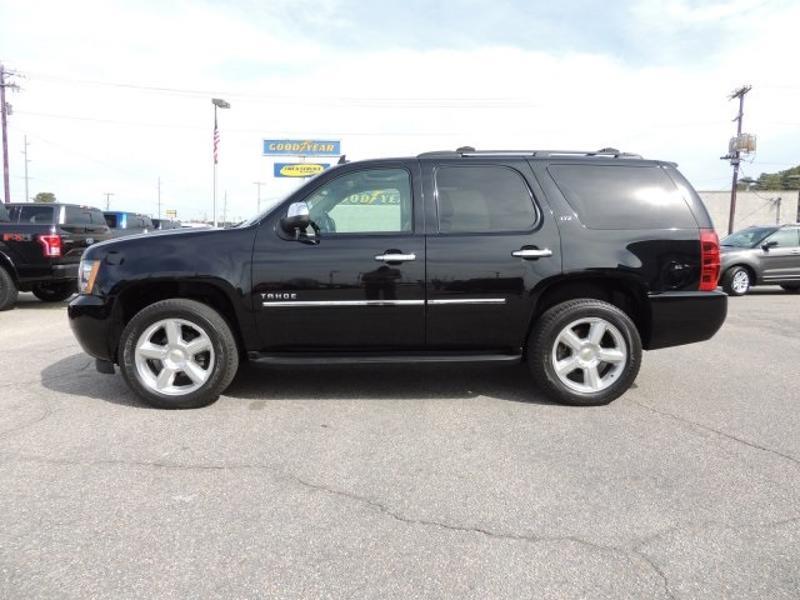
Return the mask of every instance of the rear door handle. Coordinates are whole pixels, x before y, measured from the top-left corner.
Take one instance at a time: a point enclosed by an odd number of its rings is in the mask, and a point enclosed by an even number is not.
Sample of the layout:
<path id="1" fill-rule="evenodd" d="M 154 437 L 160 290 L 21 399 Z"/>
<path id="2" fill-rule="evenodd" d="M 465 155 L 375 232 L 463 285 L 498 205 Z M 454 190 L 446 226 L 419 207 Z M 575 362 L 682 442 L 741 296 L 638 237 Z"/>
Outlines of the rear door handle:
<path id="1" fill-rule="evenodd" d="M 383 254 L 375 256 L 374 258 L 376 261 L 391 262 L 405 262 L 412 261 L 416 260 L 416 255 L 412 253 L 408 254 L 396 253 L 392 253 L 390 254 Z"/>
<path id="2" fill-rule="evenodd" d="M 511 252 L 512 256 L 517 257 L 528 259 L 535 259 L 545 257 L 549 257 L 553 255 L 553 251 L 547 248 L 542 249 L 530 248 L 525 248 Z"/>

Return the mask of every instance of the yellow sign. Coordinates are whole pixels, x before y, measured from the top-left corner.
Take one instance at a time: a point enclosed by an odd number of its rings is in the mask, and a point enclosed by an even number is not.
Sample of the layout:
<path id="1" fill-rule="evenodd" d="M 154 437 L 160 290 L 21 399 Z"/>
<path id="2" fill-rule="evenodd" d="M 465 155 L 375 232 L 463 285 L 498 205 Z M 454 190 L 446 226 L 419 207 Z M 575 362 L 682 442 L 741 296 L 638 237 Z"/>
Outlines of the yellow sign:
<path id="1" fill-rule="evenodd" d="M 313 176 L 323 172 L 328 166 L 327 164 L 312 163 L 295 163 L 285 164 L 276 164 L 275 173 L 275 177 L 298 177 L 303 178 Z"/>
<path id="2" fill-rule="evenodd" d="M 177 217 L 177 210 L 173 209 L 169 209 L 165 210 L 167 218 L 173 219 Z"/>

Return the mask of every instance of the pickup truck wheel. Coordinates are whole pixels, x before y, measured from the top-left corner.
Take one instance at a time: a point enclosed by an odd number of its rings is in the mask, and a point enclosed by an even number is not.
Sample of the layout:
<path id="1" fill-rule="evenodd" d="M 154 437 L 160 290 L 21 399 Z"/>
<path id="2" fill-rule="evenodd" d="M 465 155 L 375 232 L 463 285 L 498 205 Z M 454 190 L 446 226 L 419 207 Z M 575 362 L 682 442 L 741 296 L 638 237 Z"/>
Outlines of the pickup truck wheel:
<path id="1" fill-rule="evenodd" d="M 752 285 L 751 277 L 749 271 L 745 267 L 739 266 L 734 266 L 726 271 L 722 279 L 722 286 L 724 291 L 730 296 L 742 296 L 748 293 Z"/>
<path id="2" fill-rule="evenodd" d="M 223 317 L 211 307 L 196 301 L 184 299 L 169 299 L 148 306 L 135 315 L 126 326 L 120 339 L 119 354 L 121 371 L 128 385 L 147 403 L 158 408 L 174 409 L 197 408 L 213 403 L 228 386 L 237 372 L 239 357 L 236 342 L 229 326 Z"/>
<path id="3" fill-rule="evenodd" d="M 14 307 L 18 296 L 18 289 L 13 279 L 7 270 L 0 265 L 0 311 L 8 310 Z"/>
<path id="4" fill-rule="evenodd" d="M 33 287 L 32 292 L 38 299 L 44 302 L 60 302 L 67 299 L 77 292 L 77 287 L 76 283 L 71 281 L 52 284 L 39 284 Z"/>
<path id="5" fill-rule="evenodd" d="M 607 404 L 627 391 L 633 383 L 640 369 L 642 350 L 639 334 L 631 319 L 620 309 L 608 303 L 593 299 L 577 299 L 564 302 L 549 309 L 538 319 L 529 339 L 527 356 L 530 368 L 537 383 L 547 396 L 558 402 L 579 406 L 593 406 Z"/>

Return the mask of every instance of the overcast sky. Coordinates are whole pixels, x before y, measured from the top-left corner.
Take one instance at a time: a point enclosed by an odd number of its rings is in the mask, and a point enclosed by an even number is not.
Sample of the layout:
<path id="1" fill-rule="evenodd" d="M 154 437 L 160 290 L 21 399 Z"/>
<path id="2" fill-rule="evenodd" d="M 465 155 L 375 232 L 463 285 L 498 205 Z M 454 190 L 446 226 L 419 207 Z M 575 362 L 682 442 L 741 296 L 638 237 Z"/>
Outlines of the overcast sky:
<path id="1" fill-rule="evenodd" d="M 726 151 L 736 107 L 726 96 L 743 83 L 754 85 L 746 104 L 745 129 L 758 135 L 759 151 L 743 173 L 754 176 L 800 163 L 800 77 L 797 67 L 800 3 L 787 0 L 743 0 L 715 1 L 663 0 L 534 2 L 530 0 L 455 1 L 245 0 L 238 2 L 79 1 L 0 0 L 0 60 L 26 77 L 17 79 L 24 89 L 7 98 L 14 108 L 10 129 L 12 199 L 24 199 L 23 134 L 29 140 L 30 195 L 50 190 L 62 201 L 104 205 L 104 192 L 112 192 L 112 208 L 156 214 L 157 180 L 161 176 L 163 208 L 176 208 L 181 219 L 211 217 L 213 95 L 227 99 L 233 108 L 220 114 L 219 210 L 227 190 L 229 216 L 246 217 L 256 211 L 256 181 L 263 181 L 264 200 L 282 198 L 298 181 L 273 178 L 271 160 L 261 155 L 263 137 L 337 138 L 350 159 L 405 155 L 468 144 L 480 148 L 598 148 L 610 145 L 650 157 L 677 161 L 697 189 L 724 189 L 729 182 L 731 168 L 718 158 Z"/>

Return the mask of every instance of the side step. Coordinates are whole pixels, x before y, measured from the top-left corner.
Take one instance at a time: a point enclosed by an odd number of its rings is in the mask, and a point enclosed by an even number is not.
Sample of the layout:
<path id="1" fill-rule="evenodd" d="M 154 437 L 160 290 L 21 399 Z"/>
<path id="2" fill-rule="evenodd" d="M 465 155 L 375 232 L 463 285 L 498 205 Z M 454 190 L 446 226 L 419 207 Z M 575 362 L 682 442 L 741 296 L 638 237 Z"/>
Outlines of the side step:
<path id="1" fill-rule="evenodd" d="M 396 353 L 355 353 L 349 352 L 327 353 L 272 353 L 248 352 L 249 360 L 263 364 L 278 365 L 347 365 L 370 364 L 409 364 L 432 363 L 519 363 L 522 359 L 522 354 L 484 353 L 445 353 L 433 352 L 400 354 Z"/>

